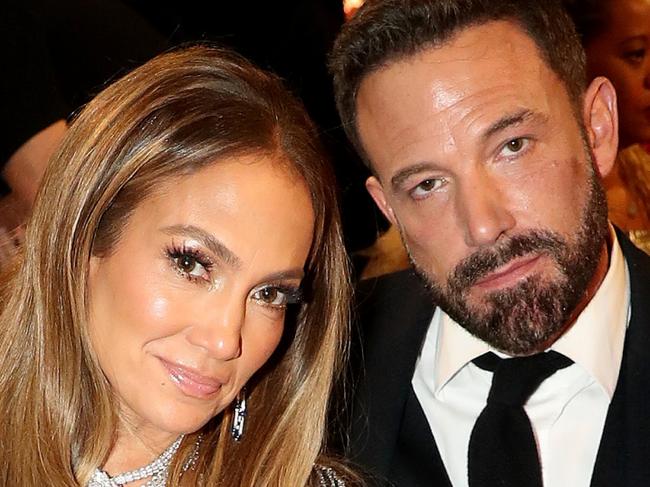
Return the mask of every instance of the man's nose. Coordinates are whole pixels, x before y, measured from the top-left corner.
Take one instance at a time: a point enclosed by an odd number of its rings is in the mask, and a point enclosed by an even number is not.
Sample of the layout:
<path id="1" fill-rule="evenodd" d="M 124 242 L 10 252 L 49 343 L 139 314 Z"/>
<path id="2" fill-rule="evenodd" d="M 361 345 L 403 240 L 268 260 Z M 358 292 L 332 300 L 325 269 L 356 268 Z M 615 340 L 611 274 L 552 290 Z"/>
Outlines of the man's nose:
<path id="1" fill-rule="evenodd" d="M 212 304 L 203 308 L 202 315 L 196 319 L 188 334 L 188 340 L 194 345 L 205 349 L 211 357 L 220 360 L 230 360 L 238 358 L 241 354 L 242 346 L 242 330 L 245 318 L 246 307 L 244 300 L 226 296 L 222 296 L 218 299 L 211 300 Z"/>
<path id="2" fill-rule="evenodd" d="M 501 235 L 515 227 L 516 220 L 508 208 L 502 187 L 485 172 L 477 172 L 461 182 L 456 197 L 456 204 L 459 221 L 464 233 L 465 244 L 469 247 L 480 247 L 494 244 Z"/>

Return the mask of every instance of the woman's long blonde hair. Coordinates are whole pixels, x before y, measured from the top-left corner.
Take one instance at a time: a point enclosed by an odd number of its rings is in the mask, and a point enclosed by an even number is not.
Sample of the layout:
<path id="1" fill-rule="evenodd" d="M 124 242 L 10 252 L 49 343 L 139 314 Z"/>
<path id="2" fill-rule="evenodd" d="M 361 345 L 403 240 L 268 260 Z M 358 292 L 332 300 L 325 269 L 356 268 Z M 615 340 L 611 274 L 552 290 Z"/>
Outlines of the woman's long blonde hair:
<path id="1" fill-rule="evenodd" d="M 269 154 L 285 160 L 308 184 L 316 217 L 314 240 L 306 268 L 305 288 L 307 299 L 298 309 L 288 311 L 285 337 L 273 358 L 250 382 L 245 437 L 234 443 L 228 432 L 232 413 L 228 409 L 197 432 L 186 437 L 173 466 L 169 485 L 270 486 L 301 486 L 309 483 L 314 462 L 328 462 L 322 455 L 327 402 L 346 341 L 349 288 L 333 179 L 313 129 L 301 105 L 290 96 L 276 77 L 258 69 L 230 51 L 205 47 L 191 47 L 161 55 L 104 90 L 81 111 L 48 169 L 29 224 L 23 253 L 13 274 L 3 286 L 0 307 L 0 485 L 69 486 L 86 485 L 94 469 L 104 463 L 115 438 L 117 411 L 110 387 L 92 351 L 86 328 L 88 263 L 91 255 L 109 254 L 132 210 L 162 182 L 192 173 L 223 158 L 246 154 Z M 202 436 L 195 468 L 182 472 L 187 457 L 192 453 L 199 432 Z"/>

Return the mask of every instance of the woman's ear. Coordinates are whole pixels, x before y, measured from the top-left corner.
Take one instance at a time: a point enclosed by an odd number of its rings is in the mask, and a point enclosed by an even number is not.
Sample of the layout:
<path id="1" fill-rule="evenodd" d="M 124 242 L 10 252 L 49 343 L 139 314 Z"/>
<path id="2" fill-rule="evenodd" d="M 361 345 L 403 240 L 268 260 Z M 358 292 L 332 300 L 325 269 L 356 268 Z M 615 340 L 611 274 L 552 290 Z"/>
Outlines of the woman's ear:
<path id="1" fill-rule="evenodd" d="M 603 77 L 596 77 L 587 88 L 584 98 L 583 116 L 589 144 L 594 157 L 594 163 L 601 177 L 607 176 L 612 169 L 618 152 L 618 124 L 617 101 L 615 89 L 609 80 Z"/>

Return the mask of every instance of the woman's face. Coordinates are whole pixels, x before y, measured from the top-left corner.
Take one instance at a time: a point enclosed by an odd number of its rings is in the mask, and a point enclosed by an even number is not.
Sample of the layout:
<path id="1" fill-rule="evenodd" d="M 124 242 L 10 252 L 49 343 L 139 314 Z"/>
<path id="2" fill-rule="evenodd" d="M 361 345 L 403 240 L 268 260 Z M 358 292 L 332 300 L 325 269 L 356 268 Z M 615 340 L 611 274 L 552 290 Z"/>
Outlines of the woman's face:
<path id="1" fill-rule="evenodd" d="M 131 430 L 162 440 L 198 429 L 230 404 L 238 392 L 274 352 L 283 332 L 285 305 L 298 299 L 304 264 L 311 246 L 314 218 L 309 192 L 303 180 L 291 173 L 278 161 L 261 155 L 220 161 L 192 175 L 167 183 L 137 207 L 125 226 L 121 237 L 108 256 L 90 259 L 90 333 L 92 345 L 102 368 L 119 401 L 121 417 Z"/>
<path id="2" fill-rule="evenodd" d="M 617 90 L 620 125 L 621 148 L 639 142 L 650 143 L 650 0 L 609 0 L 608 24 L 605 31 L 591 41 L 586 47 L 589 75 L 593 77 L 601 75 L 609 78 Z"/>

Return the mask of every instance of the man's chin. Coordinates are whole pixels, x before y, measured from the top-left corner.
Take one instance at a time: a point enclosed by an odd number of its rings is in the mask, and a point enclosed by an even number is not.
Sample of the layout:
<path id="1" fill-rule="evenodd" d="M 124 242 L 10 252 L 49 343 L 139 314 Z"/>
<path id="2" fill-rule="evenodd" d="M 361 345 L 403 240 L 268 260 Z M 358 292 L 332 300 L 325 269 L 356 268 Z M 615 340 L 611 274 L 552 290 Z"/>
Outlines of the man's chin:
<path id="1" fill-rule="evenodd" d="M 460 294 L 460 300 L 451 300 L 443 296 L 440 303 L 442 308 L 450 317 L 471 334 L 493 347 L 510 355 L 527 355 L 543 350 L 563 333 L 567 322 L 566 313 L 571 304 L 562 299 L 566 294 L 561 283 L 534 279 L 526 279 L 515 286 L 487 293 L 480 292 L 475 289 Z"/>
<path id="2" fill-rule="evenodd" d="M 531 321 L 524 321 L 516 322 L 503 323 L 501 328 L 497 330 L 479 326 L 467 326 L 467 324 L 461 324 L 468 332 L 494 349 L 512 356 L 526 356 L 541 352 L 550 347 L 564 332 L 566 327 L 562 324 L 540 325 Z"/>

